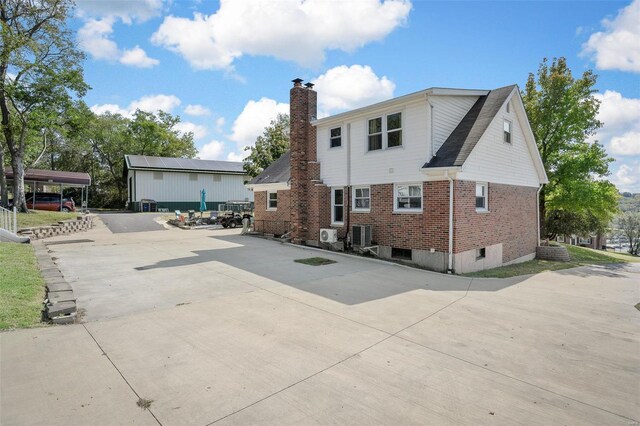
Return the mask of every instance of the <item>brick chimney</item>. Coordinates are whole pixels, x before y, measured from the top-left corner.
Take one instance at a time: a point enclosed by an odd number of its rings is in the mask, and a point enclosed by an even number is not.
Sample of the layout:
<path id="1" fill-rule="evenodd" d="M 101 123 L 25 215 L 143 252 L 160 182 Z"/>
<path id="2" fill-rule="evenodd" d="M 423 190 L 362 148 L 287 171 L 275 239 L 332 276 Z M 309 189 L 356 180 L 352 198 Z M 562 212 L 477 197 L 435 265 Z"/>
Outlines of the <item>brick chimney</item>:
<path id="1" fill-rule="evenodd" d="M 309 123 L 316 118 L 317 110 L 317 93 L 312 89 L 313 84 L 307 83 L 304 87 L 300 78 L 292 80 L 294 84 L 290 91 L 290 149 L 291 155 L 290 159 L 291 177 L 291 220 L 292 240 L 297 243 L 302 243 L 310 239 L 309 230 L 309 209 L 310 203 L 309 196 L 311 180 L 317 179 L 315 167 L 309 163 L 317 164 L 316 129 Z"/>

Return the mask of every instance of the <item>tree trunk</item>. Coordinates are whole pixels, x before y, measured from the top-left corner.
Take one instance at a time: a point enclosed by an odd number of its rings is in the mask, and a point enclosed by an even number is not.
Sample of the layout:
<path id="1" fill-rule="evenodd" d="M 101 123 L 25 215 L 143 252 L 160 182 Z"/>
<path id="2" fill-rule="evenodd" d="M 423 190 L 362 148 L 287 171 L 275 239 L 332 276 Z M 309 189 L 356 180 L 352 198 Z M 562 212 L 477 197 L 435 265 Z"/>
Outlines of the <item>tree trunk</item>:
<path id="1" fill-rule="evenodd" d="M 0 145 L 0 207 L 8 207 L 8 188 L 7 181 L 4 169 L 5 168 L 4 147 Z"/>
<path id="2" fill-rule="evenodd" d="M 22 155 L 17 153 L 12 153 L 11 161 L 13 170 L 13 182 L 14 206 L 21 212 L 28 213 L 25 194 L 24 173 L 24 165 Z"/>

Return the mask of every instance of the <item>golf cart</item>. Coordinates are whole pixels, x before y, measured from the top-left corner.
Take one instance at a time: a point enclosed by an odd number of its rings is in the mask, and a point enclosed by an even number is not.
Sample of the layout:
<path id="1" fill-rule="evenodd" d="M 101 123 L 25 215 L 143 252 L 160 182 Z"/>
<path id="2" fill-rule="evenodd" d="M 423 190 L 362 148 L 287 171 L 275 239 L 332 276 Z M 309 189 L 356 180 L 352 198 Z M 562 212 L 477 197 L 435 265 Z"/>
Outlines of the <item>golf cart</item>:
<path id="1" fill-rule="evenodd" d="M 254 203 L 246 201 L 229 201 L 226 203 L 218 206 L 217 223 L 221 225 L 225 228 L 235 228 L 242 225 L 242 220 L 245 218 L 251 219 L 253 215 Z"/>

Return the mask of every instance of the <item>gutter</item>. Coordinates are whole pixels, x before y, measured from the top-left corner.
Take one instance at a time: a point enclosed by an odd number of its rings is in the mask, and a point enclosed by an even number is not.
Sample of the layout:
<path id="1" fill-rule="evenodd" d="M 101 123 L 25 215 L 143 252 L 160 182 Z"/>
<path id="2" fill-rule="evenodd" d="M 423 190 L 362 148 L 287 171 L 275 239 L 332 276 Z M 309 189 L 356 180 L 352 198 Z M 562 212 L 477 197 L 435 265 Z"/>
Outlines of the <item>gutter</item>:
<path id="1" fill-rule="evenodd" d="M 447 170 L 445 176 L 449 181 L 449 228 L 448 251 L 448 266 L 447 273 L 453 273 L 453 203 L 453 199 L 454 191 L 453 180 L 450 176 Z"/>

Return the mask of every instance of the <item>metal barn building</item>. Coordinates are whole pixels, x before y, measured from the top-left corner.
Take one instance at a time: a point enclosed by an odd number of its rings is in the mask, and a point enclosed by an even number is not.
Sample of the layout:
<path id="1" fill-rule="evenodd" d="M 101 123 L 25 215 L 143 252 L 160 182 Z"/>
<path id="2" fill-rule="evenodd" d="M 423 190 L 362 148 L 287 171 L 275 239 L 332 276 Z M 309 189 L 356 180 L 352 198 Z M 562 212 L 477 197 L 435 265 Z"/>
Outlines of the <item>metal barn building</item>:
<path id="1" fill-rule="evenodd" d="M 247 189 L 244 184 L 248 179 L 241 162 L 235 162 L 133 155 L 125 155 L 125 162 L 124 173 L 127 178 L 128 196 L 128 206 L 131 211 L 143 211 L 143 200 L 152 200 L 156 202 L 158 209 L 179 210 L 198 210 L 200 206 L 200 192 L 203 188 L 206 192 L 207 209 L 216 210 L 220 204 L 233 200 L 238 201 L 253 201 L 253 192 Z"/>

